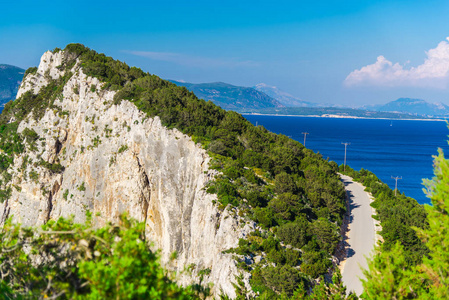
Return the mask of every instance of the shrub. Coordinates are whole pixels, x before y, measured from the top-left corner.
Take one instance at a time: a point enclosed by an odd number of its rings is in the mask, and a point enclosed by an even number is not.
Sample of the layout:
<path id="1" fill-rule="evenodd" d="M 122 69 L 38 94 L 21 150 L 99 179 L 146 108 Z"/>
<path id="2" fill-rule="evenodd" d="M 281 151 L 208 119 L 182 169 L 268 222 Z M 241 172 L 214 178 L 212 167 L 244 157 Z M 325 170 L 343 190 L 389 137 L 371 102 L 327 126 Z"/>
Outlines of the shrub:
<path id="1" fill-rule="evenodd" d="M 0 291 L 4 297 L 15 299 L 31 299 L 56 298 L 79 299 L 198 299 L 198 290 L 207 293 L 207 289 L 203 289 L 198 286 L 179 287 L 169 276 L 159 263 L 159 254 L 151 250 L 149 243 L 145 239 L 145 225 L 130 219 L 125 215 L 120 216 L 120 223 L 116 225 L 108 224 L 102 228 L 93 230 L 92 218 L 89 213 L 85 224 L 74 224 L 72 219 L 61 218 L 56 221 L 51 220 L 38 230 L 31 228 L 23 228 L 8 219 L 0 230 L 0 270 L 3 275 L 0 284 Z M 38 260 L 34 258 L 36 254 L 46 258 Z"/>
<path id="2" fill-rule="evenodd" d="M 118 153 L 121 153 L 127 150 L 128 150 L 128 145 L 123 145 L 118 149 Z"/>
<path id="3" fill-rule="evenodd" d="M 301 248 L 307 244 L 310 238 L 309 228 L 308 221 L 302 216 L 294 222 L 285 224 L 279 227 L 276 234 L 280 239 L 286 243 L 291 245 L 297 248 Z"/>
<path id="4" fill-rule="evenodd" d="M 82 183 L 77 189 L 80 191 L 85 191 L 86 190 L 85 183 L 86 182 L 82 182 Z"/>

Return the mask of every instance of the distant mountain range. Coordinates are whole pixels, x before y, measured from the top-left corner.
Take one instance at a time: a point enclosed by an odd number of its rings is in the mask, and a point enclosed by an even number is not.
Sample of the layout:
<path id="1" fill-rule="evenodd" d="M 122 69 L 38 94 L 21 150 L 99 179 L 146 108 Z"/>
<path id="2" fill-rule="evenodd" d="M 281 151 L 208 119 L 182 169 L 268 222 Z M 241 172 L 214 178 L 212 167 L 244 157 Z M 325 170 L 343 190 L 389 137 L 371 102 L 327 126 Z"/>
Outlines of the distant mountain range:
<path id="1" fill-rule="evenodd" d="M 297 98 L 286 92 L 281 90 L 274 86 L 270 86 L 264 83 L 260 83 L 253 87 L 255 89 L 266 94 L 271 97 L 277 100 L 286 107 L 313 107 L 318 106 L 318 104 L 301 100 L 301 99 Z"/>
<path id="2" fill-rule="evenodd" d="M 336 118 L 368 118 L 377 119 L 381 118 L 388 119 L 418 119 L 427 118 L 427 117 L 408 114 L 391 112 L 370 111 L 366 110 L 350 108 L 332 107 L 284 107 L 280 108 L 251 109 L 240 110 L 240 113 L 245 114 L 263 114 L 280 115 L 303 116 L 331 117 Z"/>
<path id="3" fill-rule="evenodd" d="M 292 107 L 315 107 L 320 105 L 310 102 L 304 101 L 288 93 L 281 90 L 276 87 L 261 83 L 253 87 L 248 87 L 236 86 L 221 82 L 207 83 L 202 83 L 196 84 L 171 80 L 171 81 L 179 86 L 183 86 L 193 92 L 199 97 L 211 101 L 225 109 L 228 109 L 240 111 L 248 109 L 262 109 L 269 108 Z"/>
<path id="4" fill-rule="evenodd" d="M 351 117 L 394 118 L 414 118 L 421 117 L 428 118 L 449 117 L 449 106 L 441 103 L 430 103 L 422 99 L 400 98 L 382 105 L 369 105 L 356 109 L 331 106 L 305 101 L 275 87 L 262 83 L 258 84 L 253 87 L 247 87 L 237 86 L 221 82 L 207 83 L 198 84 L 169 80 L 179 86 L 183 86 L 194 93 L 200 98 L 211 101 L 225 109 L 245 113 L 308 115 Z M 0 106 L 15 98 L 25 71 L 21 68 L 10 65 L 0 64 Z"/>
<path id="5" fill-rule="evenodd" d="M 362 109 L 375 111 L 403 113 L 407 114 L 420 116 L 439 117 L 449 116 L 449 106 L 441 103 L 430 103 L 420 99 L 404 98 L 400 98 L 382 105 L 364 106 Z"/>
<path id="6" fill-rule="evenodd" d="M 307 115 L 352 117 L 379 118 L 398 118 L 396 119 L 416 118 L 449 117 L 449 106 L 442 104 L 433 104 L 421 99 L 401 98 L 382 105 L 378 105 L 364 106 L 357 109 L 321 104 L 305 101 L 275 87 L 262 83 L 258 84 L 253 87 L 246 87 L 236 86 L 221 82 L 196 84 L 177 81 L 170 81 L 180 86 L 183 86 L 195 93 L 198 97 L 211 101 L 225 109 L 245 113 L 279 114 L 294 115 Z"/>
<path id="7" fill-rule="evenodd" d="M 23 78 L 25 70 L 21 69 L 21 68 L 10 65 L 4 64 L 0 64 L 0 105 L 3 105 L 7 102 L 15 98 L 19 87 Z"/>
<path id="8" fill-rule="evenodd" d="M 364 106 L 360 108 L 334 107 L 321 106 L 319 105 L 312 107 L 308 106 L 298 107 L 269 108 L 259 109 L 248 109 L 238 111 L 244 113 L 255 113 L 266 114 L 289 115 L 316 116 L 349 117 L 374 118 L 408 119 L 431 118 L 449 118 L 449 106 L 441 103 L 430 103 L 420 99 L 400 98 L 382 105 L 378 105 Z"/>
<path id="9" fill-rule="evenodd" d="M 248 108 L 255 109 L 270 108 L 283 107 L 284 105 L 279 101 L 253 88 L 237 86 L 221 82 L 205 83 L 196 84 L 170 80 L 178 86 L 183 86 L 194 93 L 197 97 L 212 101 L 224 109 L 231 110 L 239 110 Z"/>

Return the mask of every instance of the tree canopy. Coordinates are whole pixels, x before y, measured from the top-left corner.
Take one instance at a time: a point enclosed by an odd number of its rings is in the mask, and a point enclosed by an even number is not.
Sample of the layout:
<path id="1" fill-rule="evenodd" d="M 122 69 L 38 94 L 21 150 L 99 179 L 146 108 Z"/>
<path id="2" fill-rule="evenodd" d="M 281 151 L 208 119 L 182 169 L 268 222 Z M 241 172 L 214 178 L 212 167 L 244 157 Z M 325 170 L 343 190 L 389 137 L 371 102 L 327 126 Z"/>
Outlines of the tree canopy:
<path id="1" fill-rule="evenodd" d="M 439 150 L 439 155 L 435 157 L 434 166 L 435 177 L 431 180 L 426 180 L 425 183 L 429 190 L 432 206 L 426 205 L 425 209 L 428 215 L 426 227 L 416 224 L 413 228 L 428 250 L 426 254 L 418 264 L 409 264 L 408 260 L 410 256 L 407 252 L 407 245 L 403 245 L 399 239 L 389 250 L 380 252 L 369 265 L 369 270 L 365 272 L 367 278 L 364 284 L 365 292 L 362 298 L 369 299 L 447 299 L 449 292 L 449 168 L 449 162 L 444 157 L 442 150 Z"/>
<path id="2" fill-rule="evenodd" d="M 59 218 L 56 222 L 52 220 L 38 228 L 26 228 L 7 220 L 0 230 L 0 298 L 5 299 L 153 299 L 195 299 L 208 295 L 208 290 L 195 285 L 184 288 L 178 286 L 169 273 L 160 266 L 158 253 L 151 250 L 150 244 L 145 238 L 145 225 L 122 215 L 119 224 L 110 224 L 94 230 L 95 217 L 88 213 L 86 224 L 75 224 L 72 219 Z"/>

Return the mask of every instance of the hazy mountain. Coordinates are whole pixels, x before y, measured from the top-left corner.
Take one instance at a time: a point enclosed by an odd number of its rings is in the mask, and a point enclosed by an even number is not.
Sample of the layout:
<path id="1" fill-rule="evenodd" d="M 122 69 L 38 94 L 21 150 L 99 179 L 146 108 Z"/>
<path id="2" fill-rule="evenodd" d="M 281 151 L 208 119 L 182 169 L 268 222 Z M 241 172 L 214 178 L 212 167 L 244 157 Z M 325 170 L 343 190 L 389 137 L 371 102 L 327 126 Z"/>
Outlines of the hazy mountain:
<path id="1" fill-rule="evenodd" d="M 18 67 L 13 66 L 4 64 L 0 64 L 0 105 L 2 105 L 10 100 L 14 99 L 17 93 L 19 87 L 21 83 L 25 70 Z"/>
<path id="2" fill-rule="evenodd" d="M 280 101 L 276 100 L 262 92 L 250 87 L 246 87 L 236 86 L 222 82 L 204 83 L 197 84 L 175 81 L 172 80 L 172 82 L 179 86 L 183 86 L 194 93 L 200 98 L 211 101 L 225 109 L 232 110 L 238 110 L 244 108 L 251 108 L 255 109 L 260 108 L 281 107 L 285 106 Z"/>
<path id="3" fill-rule="evenodd" d="M 364 106 L 363 109 L 377 111 L 406 113 L 415 115 L 432 116 L 445 116 L 449 115 L 449 106 L 441 103 L 430 103 L 422 99 L 402 98 L 397 99 L 397 100 L 389 102 L 383 105 Z"/>
<path id="4" fill-rule="evenodd" d="M 377 118 L 400 119 L 415 119 L 428 118 L 425 116 L 412 115 L 407 113 L 391 112 L 376 111 L 360 109 L 337 107 L 284 107 L 280 108 L 249 109 L 244 110 L 243 108 L 240 112 L 244 114 L 266 114 L 281 115 L 304 116 L 336 117 L 339 118 Z"/>
<path id="5" fill-rule="evenodd" d="M 225 109 L 234 110 L 243 113 L 280 114 L 293 115 L 333 115 L 345 117 L 351 116 L 377 118 L 397 118 L 399 119 L 412 117 L 436 117 L 449 116 L 449 106 L 441 103 L 429 103 L 422 99 L 400 98 L 382 105 L 367 105 L 360 108 L 349 108 L 333 104 L 322 104 L 304 101 L 276 87 L 261 83 L 253 87 L 246 87 L 236 86 L 221 82 L 196 84 L 176 81 L 170 81 L 180 86 L 183 86 L 193 92 L 200 98 L 210 100 Z"/>
<path id="6" fill-rule="evenodd" d="M 260 83 L 253 87 L 253 88 L 268 95 L 269 96 L 277 100 L 282 104 L 287 107 L 311 107 L 318 106 L 316 105 L 318 104 L 305 101 L 293 96 L 290 94 L 286 92 L 281 90 L 274 86 L 270 86 L 264 83 Z"/>

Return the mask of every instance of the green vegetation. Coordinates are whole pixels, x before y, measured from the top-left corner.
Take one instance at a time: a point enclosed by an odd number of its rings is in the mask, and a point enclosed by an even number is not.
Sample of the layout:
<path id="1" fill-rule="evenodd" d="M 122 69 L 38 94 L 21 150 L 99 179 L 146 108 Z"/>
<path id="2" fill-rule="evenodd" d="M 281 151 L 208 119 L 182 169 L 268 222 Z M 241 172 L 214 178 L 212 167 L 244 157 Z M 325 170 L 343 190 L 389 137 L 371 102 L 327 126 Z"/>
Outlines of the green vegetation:
<path id="1" fill-rule="evenodd" d="M 86 190 L 85 183 L 86 182 L 82 182 L 82 184 L 76 188 L 80 191 L 85 191 Z"/>
<path id="2" fill-rule="evenodd" d="M 128 145 L 123 145 L 118 149 L 118 153 L 121 153 L 127 150 L 128 150 Z"/>
<path id="3" fill-rule="evenodd" d="M 99 146 L 100 143 L 101 145 L 101 140 L 99 136 L 97 136 L 93 139 L 92 140 L 92 146 L 90 147 L 95 148 Z"/>
<path id="4" fill-rule="evenodd" d="M 27 128 L 20 135 L 17 131 L 20 122 L 31 113 L 35 120 L 41 119 L 47 109 L 51 109 L 58 113 L 62 113 L 61 108 L 53 103 L 61 97 L 64 85 L 71 77 L 72 75 L 67 68 L 66 75 L 56 80 L 50 80 L 48 85 L 43 87 L 38 94 L 34 94 L 30 91 L 25 93 L 19 98 L 6 104 L 0 116 L 0 148 L 2 152 L 0 155 L 0 183 L 4 185 L 8 184 L 11 179 L 11 175 L 6 171 L 14 161 L 15 155 L 23 153 L 27 144 L 34 152 L 36 149 L 36 143 L 39 137 L 35 131 Z M 39 164 L 52 172 L 61 173 L 65 168 L 58 163 L 51 164 L 43 160 Z M 0 202 L 4 202 L 11 194 L 11 187 L 0 190 Z M 39 175 L 34 169 L 28 174 L 33 181 L 37 182 Z M 31 68 L 27 70 L 26 74 L 35 74 L 38 68 Z M 43 146 L 46 141 L 42 141 Z M 26 144 L 22 143 L 25 139 Z"/>
<path id="5" fill-rule="evenodd" d="M 217 194 L 221 207 L 230 205 L 239 207 L 243 214 L 255 220 L 267 229 L 274 229 L 264 233 L 273 240 L 273 245 L 261 244 L 253 240 L 247 254 L 255 255 L 262 252 L 271 253 L 268 257 L 268 261 L 277 262 L 274 272 L 281 270 L 293 276 L 299 271 L 294 267 L 301 265 L 305 273 L 301 273 L 307 282 L 325 273 L 331 265 L 330 257 L 339 241 L 338 229 L 344 212 L 344 190 L 336 173 L 337 165 L 323 160 L 320 155 L 314 153 L 286 136 L 273 134 L 260 126 L 256 128 L 237 113 L 224 111 L 212 103 L 199 99 L 185 88 L 178 87 L 153 75 L 139 73 L 122 64 L 121 83 L 126 82 L 114 97 L 115 104 L 119 104 L 122 99 L 130 100 L 150 117 L 159 116 L 163 124 L 170 128 L 174 127 L 191 136 L 197 142 L 202 143 L 215 159 L 211 167 L 223 172 L 208 188 L 208 192 Z M 279 243 L 284 242 L 275 233 L 278 226 L 297 222 L 304 222 L 314 229 L 303 236 L 311 258 L 302 263 L 300 259 L 290 260 L 291 267 L 287 267 L 285 256 L 292 255 Z M 88 74 L 111 82 L 113 71 L 107 71 L 120 65 L 116 62 L 102 56 L 89 55 L 94 62 L 83 61 L 83 66 L 93 65 Z M 276 286 L 271 281 L 275 276 L 257 271 L 262 265 L 250 268 L 256 281 L 261 283 L 259 289 L 268 296 L 275 297 L 277 293 L 269 286 Z M 103 70 L 100 74 L 94 73 L 97 68 Z M 257 174 L 256 170 L 261 170 L 262 174 Z"/>
<path id="6" fill-rule="evenodd" d="M 426 219 L 427 214 L 423 206 L 417 203 L 417 201 L 400 193 L 395 197 L 394 192 L 387 185 L 383 183 L 371 172 L 363 169 L 359 171 L 355 171 L 346 165 L 346 173 L 341 166 L 340 171 L 350 176 L 355 180 L 361 183 L 366 187 L 368 192 L 371 192 L 375 199 L 371 206 L 377 210 L 377 216 L 380 221 L 382 228 L 380 233 L 384 240 L 381 251 L 385 251 L 392 250 L 398 241 L 403 247 L 406 263 L 414 265 L 419 264 L 424 256 L 428 254 L 428 249 L 418 236 L 414 228 L 424 229 L 428 227 L 428 223 Z"/>
<path id="7" fill-rule="evenodd" d="M 95 77 L 106 83 L 103 89 L 109 89 L 116 90 L 121 88 L 125 84 L 145 75 L 143 71 L 135 67 L 131 67 L 131 68 L 124 63 L 114 60 L 110 57 L 105 56 L 104 54 L 100 54 L 80 44 L 68 44 L 64 50 L 65 52 L 65 60 L 64 64 L 67 69 L 71 69 L 75 63 L 78 57 L 82 62 L 83 71 L 88 75 Z"/>
<path id="8" fill-rule="evenodd" d="M 24 77 L 25 77 L 29 74 L 35 75 L 37 73 L 38 69 L 37 67 L 32 67 L 28 68 L 25 72 Z"/>
<path id="9" fill-rule="evenodd" d="M 40 165 L 44 167 L 50 171 L 54 173 L 59 173 L 63 172 L 65 168 L 60 164 L 58 163 L 54 163 L 52 164 L 43 160 L 42 159 L 39 163 Z"/>
<path id="10" fill-rule="evenodd" d="M 12 177 L 7 171 L 9 167 L 13 164 L 14 160 L 14 156 L 23 152 L 24 150 L 24 146 L 22 143 L 22 137 L 17 133 L 18 123 L 13 121 L 12 123 L 0 125 L 0 151 L 1 149 L 0 158 L 0 173 L 1 177 L 0 184 L 4 185 L 10 181 Z M 0 202 L 2 203 L 7 200 L 10 196 L 11 192 L 11 188 L 9 187 L 4 189 L 0 189 Z"/>
<path id="11" fill-rule="evenodd" d="M 47 108 L 61 110 L 54 103 L 54 99 L 59 99 L 63 86 L 72 75 L 69 71 L 79 58 L 84 73 L 98 78 L 104 82 L 103 89 L 117 90 L 113 104 L 119 104 L 123 99 L 131 101 L 149 117 L 158 116 L 165 127 L 178 129 L 208 150 L 213 159 L 210 167 L 221 172 L 207 188 L 207 192 L 217 194 L 219 208 L 224 209 L 229 206 L 237 207 L 239 215 L 246 221 L 250 219 L 257 221 L 263 228 L 240 242 L 238 248 L 229 250 L 237 255 L 255 256 L 264 254 L 264 259 L 248 266 L 240 256 L 236 256 L 240 267 L 252 273 L 251 286 L 263 298 L 295 297 L 314 285 L 314 279 L 322 277 L 332 268 L 331 256 L 340 240 L 339 230 L 345 210 L 344 199 L 344 188 L 337 175 L 338 167 L 336 163 L 323 160 L 321 155 L 305 148 L 299 143 L 283 135 L 277 135 L 260 126 L 254 126 L 237 113 L 223 110 L 210 102 L 199 99 L 185 88 L 178 86 L 91 50 L 79 44 L 69 44 L 64 51 L 64 63 L 59 67 L 66 70 L 66 75 L 59 79 L 53 80 L 36 95 L 29 92 L 13 102 L 8 103 L 0 118 L 0 126 L 12 126 L 8 122 L 13 116 L 18 123 L 32 111 L 35 119 L 41 118 Z M 17 143 L 12 143 L 22 152 L 21 139 L 17 137 Z M 128 146 L 123 144 L 118 153 L 125 151 Z M 85 190 L 84 182 L 77 190 Z M 11 128 L 11 136 L 18 133 Z"/>
<path id="12" fill-rule="evenodd" d="M 171 81 L 177 85 L 185 87 L 190 91 L 191 91 L 199 98 L 211 101 L 217 105 L 227 110 L 257 109 L 260 108 L 273 108 L 283 106 L 278 101 L 255 89 L 250 87 L 246 87 L 236 86 L 221 82 L 195 84 L 183 82 Z"/>
<path id="13" fill-rule="evenodd" d="M 29 172 L 31 173 L 29 174 L 30 178 L 31 179 L 35 182 L 37 183 L 39 176 L 39 174 L 35 171 L 34 170 Z"/>
<path id="14" fill-rule="evenodd" d="M 31 149 L 36 150 L 36 141 L 37 141 L 39 137 L 38 134 L 32 129 L 26 128 L 22 131 L 22 135 L 25 137 L 26 141 L 30 147 Z"/>
<path id="15" fill-rule="evenodd" d="M 65 83 L 69 80 L 72 75 L 70 72 L 66 72 L 66 75 L 55 80 L 50 80 L 50 83 L 42 88 L 38 94 L 34 94 L 30 91 L 27 92 L 18 99 L 14 101 L 11 101 L 6 104 L 2 113 L 0 116 L 0 124 L 4 124 L 8 123 L 11 117 L 14 117 L 16 121 L 20 122 L 22 120 L 31 112 L 33 112 L 33 116 L 35 120 L 41 119 L 47 108 L 59 111 L 61 110 L 59 106 L 54 105 L 54 102 L 62 93 Z"/>
<path id="16" fill-rule="evenodd" d="M 408 264 L 410 257 L 408 246 L 403 244 L 399 241 L 390 247 L 390 251 L 381 251 L 369 265 L 369 269 L 366 273 L 367 279 L 364 283 L 365 292 L 362 298 L 369 299 L 446 299 L 449 294 L 449 188 L 449 162 L 445 159 L 441 150 L 439 154 L 435 159 L 435 178 L 431 181 L 426 181 L 433 206 L 426 205 L 425 209 L 428 215 L 426 225 L 413 227 L 420 239 L 427 246 L 427 255 L 423 256 L 421 262 L 417 264 Z"/>
<path id="17" fill-rule="evenodd" d="M 57 221 L 51 221 L 37 229 L 22 227 L 18 224 L 12 224 L 11 219 L 7 220 L 0 230 L 0 272 L 3 276 L 0 280 L 0 294 L 2 299 L 44 299 L 48 298 L 59 299 L 200 299 L 208 295 L 208 289 L 198 284 L 182 288 L 175 283 L 168 272 L 161 267 L 159 261 L 159 254 L 152 251 L 149 244 L 145 239 L 145 225 L 122 216 L 118 225 L 108 224 L 100 229 L 92 229 L 95 221 L 89 213 L 85 224 L 74 224 L 72 219 L 61 218 Z"/>
<path id="18" fill-rule="evenodd" d="M 22 154 L 26 147 L 34 147 L 39 137 L 32 129 L 17 133 L 18 123 L 32 112 L 35 119 L 41 118 L 47 109 L 61 110 L 53 102 L 60 97 L 64 85 L 72 75 L 69 71 L 80 58 L 84 72 L 105 82 L 100 88 L 118 91 L 113 101 L 116 105 L 125 99 L 131 101 L 149 117 L 158 116 L 166 127 L 179 129 L 208 150 L 213 159 L 210 167 L 221 172 L 207 187 L 207 192 L 216 194 L 219 208 L 234 207 L 245 223 L 248 219 L 257 221 L 261 228 L 240 240 L 237 247 L 227 251 L 234 254 L 240 268 L 251 272 L 251 287 L 259 299 L 346 299 L 345 290 L 338 270 L 334 271 L 332 282 L 323 276 L 332 270 L 331 256 L 340 240 L 339 229 L 345 212 L 343 187 L 337 174 L 338 166 L 283 135 L 273 134 L 261 126 L 254 127 L 239 114 L 225 111 L 211 103 L 200 99 L 187 90 L 80 45 L 71 43 L 64 51 L 64 63 L 59 67 L 67 71 L 64 77 L 52 81 L 36 96 L 29 92 L 13 102 L 9 102 L 0 116 L 0 171 L 2 187 L 12 179 L 8 171 L 17 154 Z M 198 285 L 181 288 L 174 283 L 169 274 L 160 267 L 157 253 L 152 252 L 144 238 L 144 224 L 132 221 L 123 216 L 119 225 L 110 225 L 96 230 L 92 229 L 93 220 L 89 215 L 86 225 L 75 224 L 70 220 L 50 221 L 39 229 L 22 228 L 8 220 L 0 230 L 0 294 L 7 298 L 35 298 L 56 297 L 80 299 L 118 298 L 191 299 L 208 295 L 208 290 Z M 435 161 L 435 180 L 428 182 L 433 206 L 422 207 L 416 201 L 401 194 L 397 195 L 371 172 L 365 170 L 355 171 L 347 167 L 345 173 L 365 185 L 375 198 L 373 206 L 381 223 L 383 242 L 369 267 L 363 299 L 444 299 L 449 293 L 449 164 L 441 152 Z M 239 276 L 235 283 L 238 299 L 245 299 L 245 288 Z M 40 165 L 54 172 L 63 172 L 63 166 L 40 161 Z M 0 192 L 0 202 L 8 199 L 11 193 L 11 185 Z M 37 182 L 39 174 L 31 169 L 28 177 Z M 199 272 L 201 278 L 210 274 L 209 268 Z M 128 146 L 123 144 L 117 152 L 127 151 Z M 95 147 L 101 142 L 98 137 L 92 141 Z M 85 192 L 84 181 L 77 189 Z M 64 190 L 63 196 L 66 200 L 70 190 Z M 36 254 L 48 259 L 35 260 Z"/>

